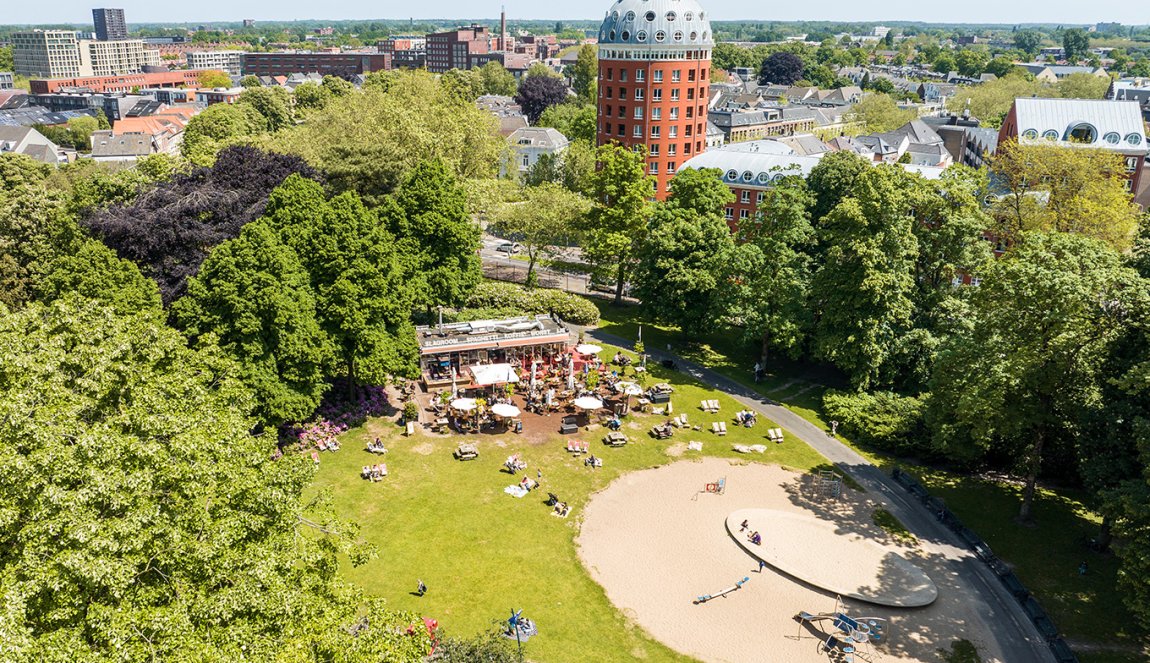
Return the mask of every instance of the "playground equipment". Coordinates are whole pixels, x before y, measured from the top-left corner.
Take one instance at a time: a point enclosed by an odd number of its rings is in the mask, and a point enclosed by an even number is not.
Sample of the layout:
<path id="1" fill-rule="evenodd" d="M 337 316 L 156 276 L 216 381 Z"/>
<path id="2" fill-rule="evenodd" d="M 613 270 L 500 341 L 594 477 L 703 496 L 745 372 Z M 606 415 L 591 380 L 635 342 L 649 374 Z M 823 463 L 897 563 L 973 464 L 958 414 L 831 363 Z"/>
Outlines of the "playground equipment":
<path id="1" fill-rule="evenodd" d="M 721 477 L 715 481 L 705 483 L 703 489 L 694 495 L 693 500 L 697 498 L 699 493 L 708 494 L 714 494 L 721 495 L 725 494 L 726 482 L 726 477 Z"/>
<path id="2" fill-rule="evenodd" d="M 741 588 L 745 583 L 749 581 L 749 577 L 744 577 L 743 579 L 737 582 L 732 586 L 725 589 L 713 595 L 702 595 L 692 602 L 696 605 L 707 602 L 715 598 L 722 597 Z"/>
<path id="3" fill-rule="evenodd" d="M 800 626 L 800 634 L 803 623 L 812 623 L 824 621 L 830 621 L 835 631 L 827 635 L 826 640 L 820 644 L 820 650 L 841 652 L 844 661 L 852 662 L 859 646 L 881 642 L 886 638 L 887 620 L 876 617 L 853 618 L 840 610 L 840 600 L 836 599 L 835 611 L 828 613 L 809 613 L 801 610 L 795 617 Z"/>
<path id="4" fill-rule="evenodd" d="M 832 470 L 820 470 L 816 478 L 815 486 L 817 494 L 822 496 L 838 498 L 841 494 L 842 484 L 842 476 Z"/>

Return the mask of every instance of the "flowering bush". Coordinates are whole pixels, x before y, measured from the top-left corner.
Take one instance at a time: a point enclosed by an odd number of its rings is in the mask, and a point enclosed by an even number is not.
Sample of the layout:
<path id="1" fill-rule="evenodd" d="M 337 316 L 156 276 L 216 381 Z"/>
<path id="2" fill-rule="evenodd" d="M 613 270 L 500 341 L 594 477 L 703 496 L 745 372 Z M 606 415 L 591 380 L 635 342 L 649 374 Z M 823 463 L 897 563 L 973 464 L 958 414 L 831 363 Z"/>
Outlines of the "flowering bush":
<path id="1" fill-rule="evenodd" d="M 346 380 L 338 379 L 333 383 L 310 422 L 296 425 L 285 425 L 281 430 L 281 441 L 287 444 L 298 444 L 301 449 L 317 448 L 322 441 L 325 446 L 350 428 L 361 425 L 370 417 L 382 416 L 387 413 L 388 398 L 383 387 L 370 385 L 360 385 L 349 396 Z"/>

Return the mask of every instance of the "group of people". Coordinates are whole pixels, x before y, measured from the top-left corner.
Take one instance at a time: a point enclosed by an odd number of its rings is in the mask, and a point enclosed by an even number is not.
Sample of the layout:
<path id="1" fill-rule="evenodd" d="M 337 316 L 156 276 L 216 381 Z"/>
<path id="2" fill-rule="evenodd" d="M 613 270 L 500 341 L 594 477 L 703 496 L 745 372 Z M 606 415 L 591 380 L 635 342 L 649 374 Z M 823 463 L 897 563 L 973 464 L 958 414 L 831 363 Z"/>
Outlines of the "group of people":
<path id="1" fill-rule="evenodd" d="M 379 481 L 387 475 L 387 469 L 385 464 L 375 464 L 377 465 L 365 466 L 364 465 L 361 471 L 361 477 L 373 481 Z"/>
<path id="2" fill-rule="evenodd" d="M 371 453 L 386 454 L 388 451 L 384 444 L 378 436 L 374 441 L 367 444 L 366 450 Z"/>
<path id="3" fill-rule="evenodd" d="M 601 458 L 599 458 L 592 454 L 592 455 L 585 459 L 585 465 L 589 466 L 593 468 L 600 468 L 603 466 L 603 462 Z"/>
<path id="4" fill-rule="evenodd" d="M 761 545 L 761 535 L 756 531 L 751 531 L 748 535 L 748 540 L 755 545 Z M 749 527 L 748 520 L 744 519 L 740 525 L 740 532 L 746 531 Z"/>
<path id="5" fill-rule="evenodd" d="M 566 517 L 569 512 L 569 505 L 565 502 L 560 502 L 555 505 L 554 509 L 554 513 L 561 517 Z"/>
<path id="6" fill-rule="evenodd" d="M 756 422 L 756 415 L 754 412 L 747 410 L 743 410 L 736 413 L 735 418 L 737 422 L 745 427 L 753 427 Z"/>

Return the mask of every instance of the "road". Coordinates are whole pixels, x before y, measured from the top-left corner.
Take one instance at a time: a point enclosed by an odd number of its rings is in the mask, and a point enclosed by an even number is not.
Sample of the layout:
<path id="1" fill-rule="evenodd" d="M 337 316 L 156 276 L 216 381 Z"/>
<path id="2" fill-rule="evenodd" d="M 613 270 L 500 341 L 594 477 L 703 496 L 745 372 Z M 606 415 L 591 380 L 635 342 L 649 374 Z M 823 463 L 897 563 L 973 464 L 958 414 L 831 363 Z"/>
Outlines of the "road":
<path id="1" fill-rule="evenodd" d="M 945 557 L 948 571 L 972 588 L 984 599 L 989 611 L 986 622 L 1007 662 L 1056 663 L 1052 652 L 1020 605 L 985 564 L 971 553 L 964 543 L 880 469 L 838 440 L 785 407 L 705 367 L 666 352 L 653 352 L 649 354 L 656 362 L 668 357 L 674 360 L 678 368 L 700 381 L 726 393 L 747 407 L 759 412 L 803 441 L 864 487 L 870 496 L 880 502 L 920 539 L 942 544 L 941 548 L 950 551 Z M 602 342 L 632 349 L 632 342 L 597 329 L 587 329 L 585 334 Z"/>
<path id="2" fill-rule="evenodd" d="M 508 254 L 494 250 L 497 246 L 507 241 L 488 235 L 484 235 L 480 252 L 484 275 L 489 278 L 501 281 L 524 282 L 529 264 L 524 260 L 511 258 Z M 577 294 L 609 298 L 615 294 L 590 290 L 590 274 L 555 271 L 537 264 L 536 271 L 540 286 L 557 289 Z M 567 247 L 557 251 L 555 256 L 566 262 L 582 262 L 581 250 L 577 247 Z M 629 297 L 624 297 L 625 302 L 634 303 L 638 300 Z"/>

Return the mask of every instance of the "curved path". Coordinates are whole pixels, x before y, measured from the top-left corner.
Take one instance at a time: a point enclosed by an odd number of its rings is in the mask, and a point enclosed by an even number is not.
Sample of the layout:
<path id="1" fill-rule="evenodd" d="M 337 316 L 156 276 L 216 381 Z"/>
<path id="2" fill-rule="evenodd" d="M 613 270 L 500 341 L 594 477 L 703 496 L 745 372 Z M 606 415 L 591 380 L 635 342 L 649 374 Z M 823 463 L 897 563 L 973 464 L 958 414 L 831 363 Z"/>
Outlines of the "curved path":
<path id="1" fill-rule="evenodd" d="M 673 359 L 681 370 L 702 382 L 726 393 L 747 407 L 762 414 L 803 441 L 864 487 L 871 497 L 881 502 L 917 537 L 945 555 L 950 573 L 977 592 L 986 603 L 989 625 L 1006 661 L 1025 661 L 1037 663 L 1057 663 L 1051 650 L 1016 600 L 1006 590 L 985 564 L 979 560 L 959 538 L 940 523 L 921 505 L 915 502 L 882 471 L 856 452 L 782 405 L 710 369 L 667 352 L 653 351 L 648 354 L 655 362 L 665 358 Z M 590 338 L 633 350 L 633 341 L 590 327 L 584 331 Z"/>
<path id="2" fill-rule="evenodd" d="M 926 573 L 894 551 L 869 538 L 856 534 L 841 533 L 834 523 L 808 515 L 763 508 L 747 508 L 732 512 L 726 519 L 726 527 L 732 538 L 751 556 L 790 576 L 832 593 L 883 606 L 906 608 L 925 607 L 938 598 L 938 588 Z M 762 538 L 761 544 L 754 545 L 740 527 L 743 522 L 748 522 L 748 531 L 758 532 Z"/>

